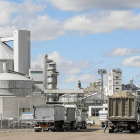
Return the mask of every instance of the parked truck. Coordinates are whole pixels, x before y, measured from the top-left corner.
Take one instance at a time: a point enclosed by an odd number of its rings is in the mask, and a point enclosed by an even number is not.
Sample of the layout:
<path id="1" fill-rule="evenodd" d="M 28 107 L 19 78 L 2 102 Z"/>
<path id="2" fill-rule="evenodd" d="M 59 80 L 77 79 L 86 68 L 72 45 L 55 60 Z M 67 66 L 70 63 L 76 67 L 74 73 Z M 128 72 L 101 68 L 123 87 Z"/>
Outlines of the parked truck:
<path id="1" fill-rule="evenodd" d="M 47 104 L 45 105 L 36 106 L 32 107 L 34 108 L 34 119 L 36 122 L 34 129 L 35 129 L 35 132 L 39 131 L 40 133 L 43 129 L 44 131 L 46 130 L 59 131 L 64 131 L 64 107 L 63 105 L 55 104 Z"/>
<path id="2" fill-rule="evenodd" d="M 83 112 L 82 109 L 78 109 L 76 105 L 65 105 L 65 109 L 66 113 L 65 118 L 65 128 L 71 130 L 77 130 L 78 128 L 82 129 L 86 129 L 87 128 L 86 119 L 86 112 Z"/>
<path id="3" fill-rule="evenodd" d="M 76 112 L 77 126 L 77 128 L 84 129 L 88 128 L 87 127 L 87 122 L 86 117 L 87 119 L 86 114 L 87 113 L 81 110 L 83 109 L 77 109 Z"/>
<path id="4" fill-rule="evenodd" d="M 127 91 L 123 91 L 116 93 L 109 97 L 108 98 L 108 111 L 109 133 L 118 132 L 120 132 L 124 130 L 128 130 L 131 132 L 129 133 L 134 133 L 138 131 L 139 117 L 139 105 L 137 97 Z"/>
<path id="5" fill-rule="evenodd" d="M 76 116 L 75 112 L 76 114 L 76 109 L 77 109 L 76 105 L 64 105 L 65 109 L 64 118 L 65 129 L 69 130 L 73 130 L 77 128 L 76 119 L 75 114 Z"/>
<path id="6" fill-rule="evenodd" d="M 80 129 L 86 128 L 86 116 L 84 112 L 80 112 L 82 111 L 79 109 L 78 110 L 76 105 L 69 105 L 51 104 L 45 104 L 47 105 L 34 106 L 34 119 L 36 122 L 36 123 L 34 128 L 36 133 L 37 131 L 41 132 L 43 130 L 61 131 L 68 130 L 76 130 L 78 128 L 82 128 Z"/>

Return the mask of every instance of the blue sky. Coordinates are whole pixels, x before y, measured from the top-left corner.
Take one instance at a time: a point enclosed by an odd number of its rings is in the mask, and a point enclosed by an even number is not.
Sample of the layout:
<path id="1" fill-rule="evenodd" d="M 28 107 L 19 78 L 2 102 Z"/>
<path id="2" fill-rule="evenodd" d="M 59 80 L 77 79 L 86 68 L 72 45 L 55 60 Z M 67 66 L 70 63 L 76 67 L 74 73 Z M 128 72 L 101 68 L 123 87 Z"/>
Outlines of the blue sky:
<path id="1" fill-rule="evenodd" d="M 119 0 L 115 1 L 109 0 L 88 0 L 9 0 L 0 0 L 0 37 L 8 36 L 12 36 L 13 29 L 26 29 L 31 30 L 31 58 L 32 68 L 35 64 L 39 64 L 43 63 L 43 57 L 45 53 L 49 54 L 49 58 L 54 60 L 57 64 L 57 68 L 60 73 L 58 80 L 58 88 L 63 89 L 72 89 L 77 88 L 77 81 L 80 79 L 84 88 L 88 86 L 90 82 L 97 81 L 101 77 L 96 73 L 99 68 L 107 69 L 108 74 L 113 68 L 121 68 L 123 72 L 123 84 L 128 83 L 132 75 L 135 84 L 140 84 L 140 36 L 140 4 L 139 0 Z M 104 81 L 107 85 L 107 74 Z M 12 42 L 8 44 L 12 46 Z"/>

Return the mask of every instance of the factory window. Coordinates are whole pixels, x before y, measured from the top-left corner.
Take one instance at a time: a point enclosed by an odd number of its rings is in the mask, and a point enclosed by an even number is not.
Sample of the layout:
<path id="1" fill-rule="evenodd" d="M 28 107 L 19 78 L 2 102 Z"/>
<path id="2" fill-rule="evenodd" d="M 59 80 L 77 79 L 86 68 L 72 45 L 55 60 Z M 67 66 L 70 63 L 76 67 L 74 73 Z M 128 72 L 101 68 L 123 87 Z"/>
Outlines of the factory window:
<path id="1" fill-rule="evenodd" d="M 21 115 L 21 113 L 26 112 L 30 112 L 30 108 L 19 108 L 19 115 Z"/>
<path id="2" fill-rule="evenodd" d="M 140 91 L 137 91 L 137 95 L 140 95 Z"/>
<path id="3" fill-rule="evenodd" d="M 102 101 L 98 100 L 98 104 L 99 103 Z"/>
<path id="4" fill-rule="evenodd" d="M 34 84 L 43 84 L 43 81 L 34 81 Z"/>
<path id="5" fill-rule="evenodd" d="M 31 74 L 42 74 L 44 72 L 42 71 L 30 71 Z"/>

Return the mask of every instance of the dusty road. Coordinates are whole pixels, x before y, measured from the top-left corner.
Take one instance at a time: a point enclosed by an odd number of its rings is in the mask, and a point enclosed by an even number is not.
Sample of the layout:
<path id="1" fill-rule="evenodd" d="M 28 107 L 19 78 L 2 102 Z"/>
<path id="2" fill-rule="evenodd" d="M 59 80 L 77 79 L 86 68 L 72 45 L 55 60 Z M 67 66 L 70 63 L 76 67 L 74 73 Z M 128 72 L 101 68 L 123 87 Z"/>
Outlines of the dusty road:
<path id="1" fill-rule="evenodd" d="M 133 134 L 127 133 L 117 133 L 109 134 L 107 129 L 105 133 L 104 133 L 102 128 L 98 126 L 92 126 L 94 127 L 90 127 L 86 130 L 69 131 L 63 132 L 30 132 L 20 132 L 2 133 L 0 135 L 0 140 L 112 140 L 110 139 L 115 140 L 139 140 L 140 138 L 140 133 Z"/>

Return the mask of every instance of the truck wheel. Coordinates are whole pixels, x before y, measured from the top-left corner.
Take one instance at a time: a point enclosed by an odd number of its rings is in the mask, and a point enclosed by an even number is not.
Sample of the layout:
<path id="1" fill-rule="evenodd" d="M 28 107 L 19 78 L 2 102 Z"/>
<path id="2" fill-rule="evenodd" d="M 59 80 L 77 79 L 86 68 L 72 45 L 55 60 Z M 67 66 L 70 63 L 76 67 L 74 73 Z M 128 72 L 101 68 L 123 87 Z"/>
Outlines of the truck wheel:
<path id="1" fill-rule="evenodd" d="M 71 122 L 70 126 L 70 130 L 74 130 L 75 128 L 75 122 Z"/>
<path id="2" fill-rule="evenodd" d="M 77 130 L 77 127 L 74 129 Z"/>
<path id="3" fill-rule="evenodd" d="M 113 129 L 109 129 L 109 133 L 114 133 L 114 130 Z"/>
<path id="4" fill-rule="evenodd" d="M 136 132 L 135 128 L 134 130 L 130 129 L 130 133 L 136 133 Z"/>
<path id="5" fill-rule="evenodd" d="M 84 125 L 83 129 L 87 129 L 87 125 L 85 121 L 84 123 L 83 127 Z"/>
<path id="6" fill-rule="evenodd" d="M 87 125 L 86 126 L 85 124 L 84 129 L 87 129 Z"/>
<path id="7" fill-rule="evenodd" d="M 61 123 L 60 126 L 60 131 L 63 132 L 64 132 L 65 128 L 64 123 Z"/>
<path id="8" fill-rule="evenodd" d="M 91 126 L 91 124 L 89 123 L 86 125 Z"/>
<path id="9" fill-rule="evenodd" d="M 54 125 L 54 129 L 51 131 L 55 132 L 56 131 L 56 127 Z"/>

